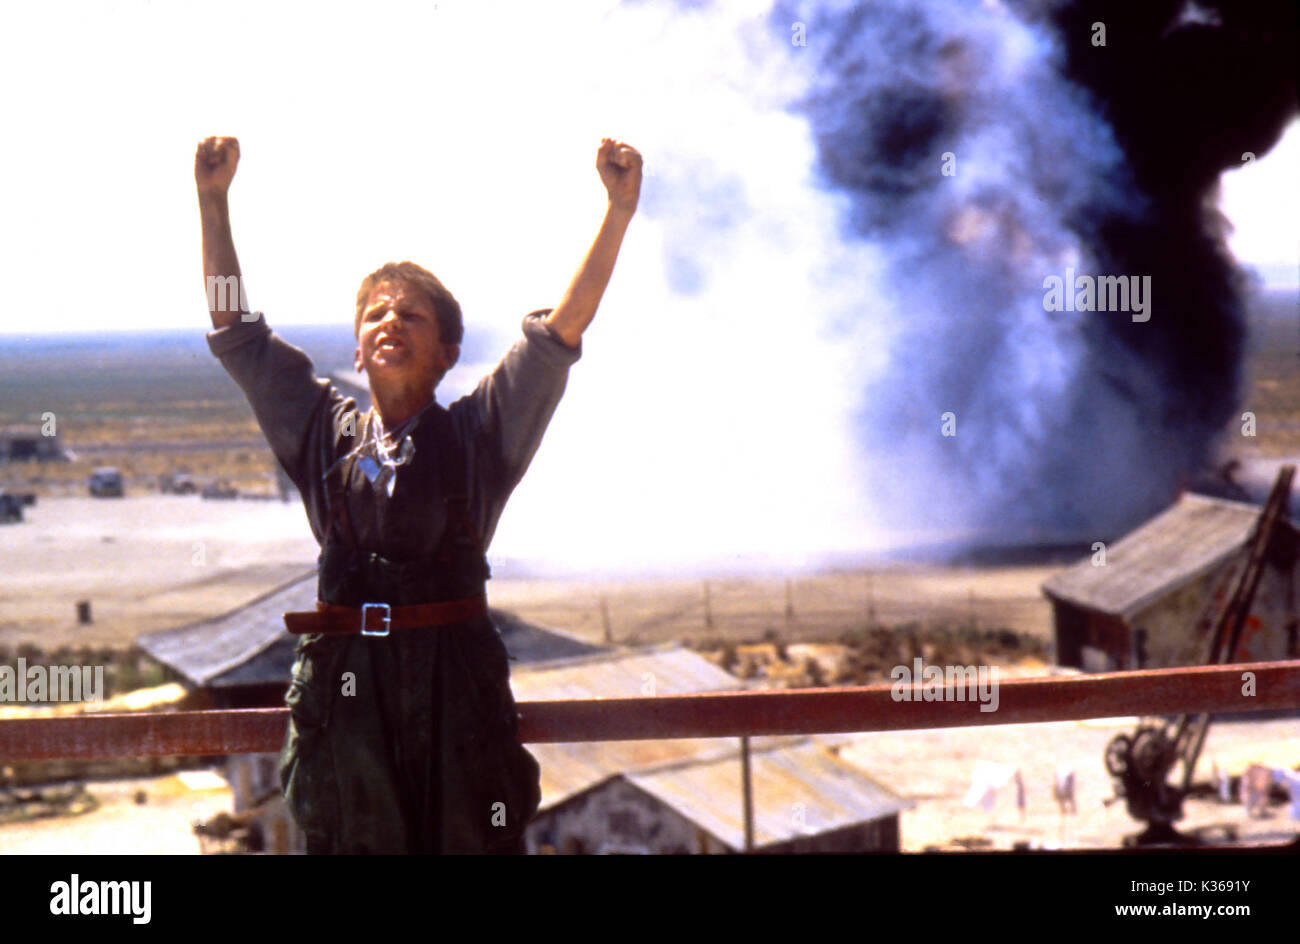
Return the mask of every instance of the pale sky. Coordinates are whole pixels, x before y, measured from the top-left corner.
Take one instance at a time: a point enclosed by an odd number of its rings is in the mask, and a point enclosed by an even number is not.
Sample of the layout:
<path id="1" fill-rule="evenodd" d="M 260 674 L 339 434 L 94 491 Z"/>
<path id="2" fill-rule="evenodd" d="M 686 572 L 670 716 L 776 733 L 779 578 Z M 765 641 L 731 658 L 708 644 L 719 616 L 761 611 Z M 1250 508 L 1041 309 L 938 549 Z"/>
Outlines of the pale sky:
<path id="1" fill-rule="evenodd" d="M 471 317 L 511 331 L 518 314 L 558 298 L 598 224 L 604 194 L 591 164 L 601 136 L 621 137 L 643 149 L 651 176 L 661 149 L 759 163 L 783 173 L 812 157 L 788 115 L 753 121 L 754 99 L 735 79 L 743 52 L 737 31 L 688 28 L 689 15 L 603 2 L 566 5 L 495 3 L 170 4 L 138 2 L 5 4 L 0 17 L 7 52 L 0 62 L 0 120 L 8 144 L 0 153 L 0 259 L 23 278 L 11 286 L 0 332 L 180 327 L 205 321 L 192 167 L 194 144 L 208 134 L 236 134 L 244 153 L 231 196 L 234 232 L 253 303 L 275 324 L 345 320 L 359 278 L 385 260 L 408 257 L 431 267 L 456 292 Z M 1224 178 L 1224 207 L 1236 227 L 1231 246 L 1244 262 L 1276 267 L 1300 260 L 1300 134 L 1295 125 L 1273 154 Z M 634 272 L 628 256 L 648 255 L 657 225 L 641 217 L 634 230 L 613 291 L 662 302 L 662 275 L 653 265 Z M 754 24 L 761 2 L 712 16 L 711 22 Z"/>
<path id="2" fill-rule="evenodd" d="M 746 56 L 790 47 L 790 31 L 763 24 L 767 3 L 742 4 L 701 15 L 653 5 L 455 2 L 6 4 L 1 8 L 0 109 L 0 258 L 11 277 L 0 333 L 207 327 L 192 160 L 197 141 L 212 133 L 238 136 L 243 154 L 230 197 L 235 238 L 252 305 L 275 325 L 351 321 L 355 286 L 383 261 L 411 259 L 432 269 L 462 301 L 469 332 L 481 332 L 505 351 L 526 312 L 557 302 L 597 229 L 606 198 L 593 164 L 601 137 L 619 137 L 643 150 L 647 172 L 643 203 L 546 443 L 504 518 L 493 549 L 499 554 L 562 559 L 575 567 L 723 558 L 753 551 L 796 561 L 821 551 L 871 545 L 872 516 L 857 498 L 844 379 L 879 350 L 866 318 L 854 345 L 788 321 L 814 290 L 827 308 L 871 312 L 875 258 L 863 247 L 835 246 L 836 202 L 808 187 L 814 154 L 806 123 L 774 105 L 787 93 L 780 71 L 747 75 Z M 1236 226 L 1233 247 L 1245 261 L 1280 269 L 1300 256 L 1300 135 L 1294 125 L 1276 153 L 1224 178 L 1224 207 Z M 644 211 L 651 190 L 676 185 L 658 173 L 696 155 L 711 168 L 736 169 L 774 227 L 746 227 L 746 245 L 671 246 L 664 220 Z M 664 249 L 693 253 L 715 278 L 707 298 L 676 296 L 666 284 Z M 852 292 L 819 278 L 833 267 L 854 273 Z M 803 488 L 812 461 L 820 486 Z"/>
<path id="3" fill-rule="evenodd" d="M 1296 287 L 1300 279 L 1300 122 L 1293 121 L 1280 141 L 1264 158 L 1244 163 L 1242 168 L 1225 173 L 1222 178 L 1221 208 L 1234 224 L 1235 232 L 1229 237 L 1229 244 L 1235 256 L 1246 264 L 1259 267 L 1267 283 L 1279 287 Z"/>

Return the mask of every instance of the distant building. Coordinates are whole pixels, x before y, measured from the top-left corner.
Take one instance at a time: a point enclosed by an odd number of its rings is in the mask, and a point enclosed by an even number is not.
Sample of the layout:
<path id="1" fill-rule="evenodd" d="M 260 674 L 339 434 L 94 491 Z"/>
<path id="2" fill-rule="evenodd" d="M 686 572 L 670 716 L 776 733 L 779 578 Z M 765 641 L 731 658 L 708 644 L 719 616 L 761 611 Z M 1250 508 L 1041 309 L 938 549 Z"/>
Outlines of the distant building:
<path id="1" fill-rule="evenodd" d="M 218 617 L 141 636 L 136 645 L 165 668 L 168 679 L 182 683 L 188 689 L 183 709 L 270 707 L 282 705 L 294 659 L 295 637 L 286 632 L 282 616 L 285 611 L 314 608 L 315 595 L 314 574 L 304 575 Z"/>
<path id="2" fill-rule="evenodd" d="M 538 852 L 544 845 L 561 854 L 728 854 L 746 851 L 741 754 L 735 748 L 728 754 L 611 776 L 539 812 L 528 829 L 529 852 Z M 891 852 L 900 851 L 899 813 L 913 805 L 886 789 L 820 744 L 805 740 L 751 752 L 753 852 L 775 854 Z"/>
<path id="3" fill-rule="evenodd" d="M 1210 606 L 1225 599 L 1243 565 L 1261 509 L 1256 505 L 1186 493 L 1167 510 L 1106 549 L 1103 564 L 1091 557 L 1046 580 L 1041 588 L 1054 607 L 1056 662 L 1088 671 L 1102 671 L 1204 664 L 1210 654 Z M 1288 518 L 1281 519 L 1269 548 L 1264 571 L 1239 643 L 1237 661 L 1269 661 L 1300 657 L 1297 638 L 1300 579 L 1299 534 Z"/>
<path id="4" fill-rule="evenodd" d="M 745 847 L 743 790 L 738 737 L 527 745 L 542 767 L 542 801 L 537 815 L 526 831 L 529 852 L 685 854 L 742 852 Z M 911 805 L 809 738 L 750 738 L 754 852 L 841 852 L 896 851 L 900 848 L 899 813 Z M 555 663 L 518 666 L 511 675 L 516 701 L 701 693 L 740 689 L 743 683 L 696 653 L 683 647 L 665 647 L 607 652 Z"/>
<path id="5" fill-rule="evenodd" d="M 58 435 L 44 436 L 40 426 L 16 426 L 0 428 L 0 462 L 19 461 L 65 461 L 68 457 L 60 444 Z"/>

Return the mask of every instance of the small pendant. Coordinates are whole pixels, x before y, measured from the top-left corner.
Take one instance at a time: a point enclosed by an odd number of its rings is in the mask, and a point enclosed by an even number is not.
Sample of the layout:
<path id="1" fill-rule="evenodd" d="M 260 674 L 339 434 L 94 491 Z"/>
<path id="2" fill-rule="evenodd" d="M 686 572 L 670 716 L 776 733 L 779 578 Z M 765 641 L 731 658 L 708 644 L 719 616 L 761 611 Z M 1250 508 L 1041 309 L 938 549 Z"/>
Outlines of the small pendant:
<path id="1" fill-rule="evenodd" d="M 384 488 L 393 480 L 394 474 L 393 468 L 389 466 L 378 467 L 376 477 L 371 481 L 379 488 Z"/>

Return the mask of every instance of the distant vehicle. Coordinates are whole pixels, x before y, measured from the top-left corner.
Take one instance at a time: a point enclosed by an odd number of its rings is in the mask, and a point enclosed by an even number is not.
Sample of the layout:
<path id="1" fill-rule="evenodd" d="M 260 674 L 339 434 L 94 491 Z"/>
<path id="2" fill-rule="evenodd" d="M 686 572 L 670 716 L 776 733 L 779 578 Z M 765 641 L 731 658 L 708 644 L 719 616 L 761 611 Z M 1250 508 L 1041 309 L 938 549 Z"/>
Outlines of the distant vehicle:
<path id="1" fill-rule="evenodd" d="M 94 497 L 124 497 L 124 484 L 122 475 L 116 467 L 103 467 L 95 470 L 89 478 L 88 483 L 90 495 Z"/>
<path id="2" fill-rule="evenodd" d="M 159 487 L 161 493 L 168 494 L 174 494 L 185 495 L 199 493 L 199 486 L 191 475 L 187 473 L 180 473 L 176 474 L 165 474 L 160 476 Z"/>
<path id="3" fill-rule="evenodd" d="M 23 507 L 25 503 L 22 496 L 9 493 L 0 488 L 0 523 L 23 522 Z"/>
<path id="4" fill-rule="evenodd" d="M 237 490 L 228 480 L 220 479 L 204 487 L 201 493 L 201 497 L 205 499 L 216 499 L 223 500 L 236 498 L 238 494 Z"/>

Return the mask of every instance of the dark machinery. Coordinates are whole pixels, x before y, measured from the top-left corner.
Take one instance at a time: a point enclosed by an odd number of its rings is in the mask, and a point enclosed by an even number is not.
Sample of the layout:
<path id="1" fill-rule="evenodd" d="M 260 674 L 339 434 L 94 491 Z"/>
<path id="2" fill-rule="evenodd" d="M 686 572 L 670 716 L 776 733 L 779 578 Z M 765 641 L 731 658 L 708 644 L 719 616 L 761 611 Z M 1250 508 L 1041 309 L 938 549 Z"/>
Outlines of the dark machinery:
<path id="1" fill-rule="evenodd" d="M 1172 824 L 1183 817 L 1182 807 L 1207 733 L 1210 715 L 1182 715 L 1170 724 L 1142 724 L 1133 735 L 1117 735 L 1106 748 L 1105 765 L 1115 782 L 1116 798 L 1124 797 L 1131 817 L 1148 825 L 1142 833 L 1126 839 L 1126 845 L 1198 844 L 1198 838 L 1177 831 Z M 1232 663 L 1244 626 L 1275 540 L 1282 539 L 1276 523 L 1286 514 L 1295 465 L 1282 466 L 1249 542 L 1245 562 L 1222 606 L 1211 605 L 1202 621 L 1213 621 L 1206 664 Z M 1169 782 L 1169 774 L 1181 759 L 1184 766 L 1177 786 Z M 1284 557 L 1290 557 L 1295 551 L 1292 547 Z"/>

